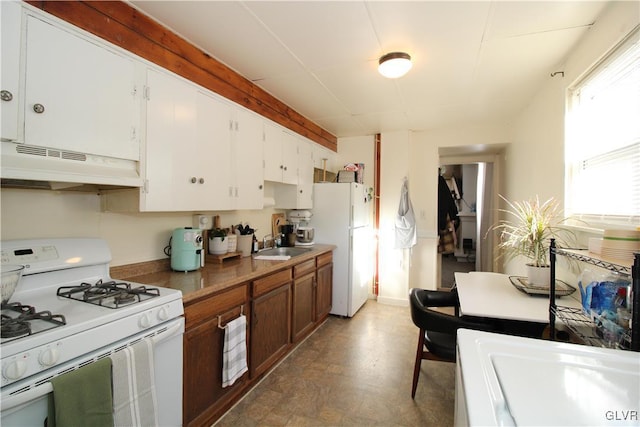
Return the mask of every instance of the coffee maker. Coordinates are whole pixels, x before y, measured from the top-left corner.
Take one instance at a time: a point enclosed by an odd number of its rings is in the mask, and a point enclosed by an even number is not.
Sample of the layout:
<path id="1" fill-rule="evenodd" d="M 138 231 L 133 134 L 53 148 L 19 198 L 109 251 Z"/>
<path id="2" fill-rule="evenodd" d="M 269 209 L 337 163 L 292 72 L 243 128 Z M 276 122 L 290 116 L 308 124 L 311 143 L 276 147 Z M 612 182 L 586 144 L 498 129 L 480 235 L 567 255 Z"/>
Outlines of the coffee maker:
<path id="1" fill-rule="evenodd" d="M 186 272 L 196 270 L 204 265 L 203 240 L 201 229 L 189 227 L 175 229 L 172 234 L 170 245 L 171 259 L 171 269 L 175 271 L 182 271 Z"/>
<path id="2" fill-rule="evenodd" d="M 281 246 L 286 247 L 292 247 L 296 245 L 296 236 L 295 229 L 293 224 L 286 224 L 280 226 L 281 240 Z"/>

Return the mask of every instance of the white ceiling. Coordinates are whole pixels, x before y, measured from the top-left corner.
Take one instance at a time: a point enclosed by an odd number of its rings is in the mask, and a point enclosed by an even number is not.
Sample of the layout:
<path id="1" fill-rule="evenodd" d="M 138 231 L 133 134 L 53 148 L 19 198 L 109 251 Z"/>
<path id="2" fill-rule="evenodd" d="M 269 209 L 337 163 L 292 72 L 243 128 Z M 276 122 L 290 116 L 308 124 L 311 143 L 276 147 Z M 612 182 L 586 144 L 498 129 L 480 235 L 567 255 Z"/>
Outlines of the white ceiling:
<path id="1" fill-rule="evenodd" d="M 507 120 L 523 108 L 553 71 L 560 71 L 563 60 L 572 47 L 594 22 L 605 5 L 606 1 L 414 1 L 410 2 L 388 1 L 136 1 L 131 4 L 177 33 L 322 127 L 338 137 L 364 135 L 397 130 L 423 130 L 462 123 Z M 405 51 L 412 56 L 414 66 L 407 76 L 392 81 L 377 74 L 377 61 L 380 56 L 391 51 Z"/>

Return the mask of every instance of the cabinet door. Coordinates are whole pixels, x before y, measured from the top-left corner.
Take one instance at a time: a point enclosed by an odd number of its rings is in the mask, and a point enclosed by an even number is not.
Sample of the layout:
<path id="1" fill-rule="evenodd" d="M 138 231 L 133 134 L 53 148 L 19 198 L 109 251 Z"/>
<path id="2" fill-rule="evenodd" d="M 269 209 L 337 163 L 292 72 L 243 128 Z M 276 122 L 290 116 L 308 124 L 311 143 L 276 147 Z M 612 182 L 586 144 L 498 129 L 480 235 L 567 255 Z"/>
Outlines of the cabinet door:
<path id="1" fill-rule="evenodd" d="M 233 161 L 235 174 L 235 186 L 237 190 L 237 196 L 235 202 L 235 209 L 262 209 L 264 205 L 263 174 L 263 120 L 255 114 L 243 109 L 237 109 L 236 114 L 236 120 L 237 124 L 234 141 Z"/>
<path id="2" fill-rule="evenodd" d="M 269 122 L 265 122 L 264 127 L 264 181 L 282 182 L 282 176 L 283 164 L 282 161 L 282 142 L 283 134 L 282 130 L 275 125 Z"/>
<path id="3" fill-rule="evenodd" d="M 298 184 L 298 140 L 296 136 L 283 130 L 282 147 L 282 164 L 283 166 L 282 183 L 289 184 Z"/>
<path id="4" fill-rule="evenodd" d="M 313 161 L 312 146 L 307 142 L 303 140 L 298 140 L 298 156 L 297 160 L 298 164 L 298 178 L 297 201 L 297 209 L 311 209 L 313 206 L 312 190 L 313 186 Z"/>
<path id="5" fill-rule="evenodd" d="M 233 190 L 232 143 L 232 110 L 231 105 L 208 94 L 198 92 L 197 129 L 198 158 L 193 160 L 198 161 L 198 175 L 204 177 L 205 181 L 199 196 L 198 206 L 195 210 L 229 210 L 235 207 Z"/>
<path id="6" fill-rule="evenodd" d="M 2 53 L 0 90 L 2 90 L 1 111 L 1 136 L 3 140 L 15 141 L 19 140 L 18 131 L 19 109 L 19 66 L 21 34 L 20 30 L 21 26 L 21 8 L 19 2 L 0 1 L 1 15 L 1 45 Z"/>
<path id="7" fill-rule="evenodd" d="M 30 15 L 27 20 L 26 79 L 24 114 L 25 143 L 29 144 L 136 161 L 140 158 L 138 131 L 140 116 L 140 88 L 136 86 L 136 61 L 87 40 L 69 30 L 59 28 Z"/>
<path id="8" fill-rule="evenodd" d="M 291 321 L 291 284 L 287 283 L 253 300 L 252 305 L 251 340 L 250 371 L 252 379 L 261 374 L 271 367 L 287 350 L 290 341 Z"/>
<path id="9" fill-rule="evenodd" d="M 192 210 L 192 200 L 197 199 L 198 179 L 198 171 L 194 169 L 193 161 L 197 154 L 197 140 L 196 136 L 197 122 L 197 91 L 179 79 L 156 70 L 149 69 L 147 73 L 148 94 L 147 105 L 147 119 L 145 173 L 146 182 L 143 196 L 141 210 L 158 211 L 169 211 Z M 192 182 L 195 177 L 196 183 Z"/>
<path id="10" fill-rule="evenodd" d="M 332 303 L 333 264 L 330 263 L 318 268 L 317 272 L 316 307 L 316 319 L 319 320 L 328 315 L 331 309 Z"/>
<path id="11" fill-rule="evenodd" d="M 292 342 L 297 342 L 302 338 L 307 335 L 309 331 L 313 329 L 315 320 L 315 274 L 311 273 L 302 277 L 295 279 L 293 283 Z"/>

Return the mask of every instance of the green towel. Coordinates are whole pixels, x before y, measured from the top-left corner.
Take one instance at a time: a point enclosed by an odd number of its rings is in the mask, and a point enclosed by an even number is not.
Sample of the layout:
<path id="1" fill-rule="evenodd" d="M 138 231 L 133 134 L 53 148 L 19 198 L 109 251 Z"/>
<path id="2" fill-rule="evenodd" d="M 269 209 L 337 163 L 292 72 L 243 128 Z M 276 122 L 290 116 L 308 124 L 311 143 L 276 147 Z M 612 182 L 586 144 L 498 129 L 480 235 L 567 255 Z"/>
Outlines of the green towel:
<path id="1" fill-rule="evenodd" d="M 47 427 L 91 426 L 106 426 L 113 427 L 114 423 L 113 418 L 111 359 L 107 357 L 76 370 L 52 379 L 53 391 L 49 400 L 49 411 Z"/>

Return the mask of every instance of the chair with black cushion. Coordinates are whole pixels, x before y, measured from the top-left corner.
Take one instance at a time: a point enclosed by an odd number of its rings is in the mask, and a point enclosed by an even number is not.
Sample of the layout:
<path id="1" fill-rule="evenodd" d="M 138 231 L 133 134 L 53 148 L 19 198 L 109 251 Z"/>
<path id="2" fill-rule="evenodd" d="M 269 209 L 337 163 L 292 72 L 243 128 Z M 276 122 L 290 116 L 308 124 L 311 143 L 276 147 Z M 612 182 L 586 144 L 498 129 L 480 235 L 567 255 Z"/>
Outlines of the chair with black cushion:
<path id="1" fill-rule="evenodd" d="M 415 288 L 410 290 L 410 300 L 412 321 L 419 329 L 419 337 L 413 377 L 412 398 L 415 397 L 422 359 L 451 362 L 456 362 L 456 340 L 457 330 L 461 328 L 491 331 L 494 327 L 489 323 L 484 323 L 475 319 L 471 320 L 457 316 L 457 310 L 459 306 L 459 301 L 457 291 L 435 291 Z M 431 310 L 430 307 L 453 307 L 456 311 L 456 315 L 451 315 L 439 311 Z"/>

